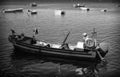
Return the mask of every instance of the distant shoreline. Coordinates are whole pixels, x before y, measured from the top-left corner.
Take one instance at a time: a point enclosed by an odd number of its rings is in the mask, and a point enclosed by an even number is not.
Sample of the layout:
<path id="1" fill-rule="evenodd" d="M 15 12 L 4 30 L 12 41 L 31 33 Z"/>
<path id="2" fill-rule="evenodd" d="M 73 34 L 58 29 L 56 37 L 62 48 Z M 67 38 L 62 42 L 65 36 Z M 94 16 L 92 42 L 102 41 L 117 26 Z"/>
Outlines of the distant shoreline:
<path id="1" fill-rule="evenodd" d="M 73 1 L 75 2 L 71 1 L 51 1 L 53 2 L 47 1 L 40 1 L 36 0 L 32 1 L 26 1 L 28 0 L 24 1 L 18 1 L 20 0 L 16 1 L 13 1 L 15 0 L 9 1 L 10 0 L 6 1 L 0 1 L 0 5 L 11 5 L 16 4 L 17 5 L 24 4 L 22 5 L 31 3 L 35 2 L 40 4 L 49 3 L 53 3 L 51 4 L 56 3 L 74 3 L 72 4 L 77 3 L 115 3 L 120 4 L 117 2 L 109 2 L 111 1 L 103 2 L 91 1 L 92 2 L 88 1 L 81 2 L 79 1 L 80 2 L 76 1 L 78 2 Z"/>

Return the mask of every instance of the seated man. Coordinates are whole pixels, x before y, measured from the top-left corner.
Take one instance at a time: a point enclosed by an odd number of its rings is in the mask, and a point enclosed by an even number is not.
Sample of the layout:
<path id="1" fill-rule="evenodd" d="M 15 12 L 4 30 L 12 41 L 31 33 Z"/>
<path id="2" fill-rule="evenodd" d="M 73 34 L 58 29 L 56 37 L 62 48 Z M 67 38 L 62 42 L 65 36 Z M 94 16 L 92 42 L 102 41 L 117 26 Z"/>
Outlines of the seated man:
<path id="1" fill-rule="evenodd" d="M 21 40 L 25 39 L 24 38 L 24 34 L 22 32 L 21 36 Z"/>
<path id="2" fill-rule="evenodd" d="M 18 39 L 19 41 L 24 39 L 24 34 L 22 33 L 21 35 L 17 35 L 16 37 L 17 41 Z"/>
<path id="3" fill-rule="evenodd" d="M 31 44 L 36 44 L 37 41 L 36 40 L 34 35 L 31 41 Z"/>
<path id="4" fill-rule="evenodd" d="M 88 33 L 83 33 L 83 42 L 84 42 L 89 38 L 87 34 Z"/>
<path id="5" fill-rule="evenodd" d="M 12 35 L 15 35 L 16 32 L 12 29 L 11 28 Z"/>

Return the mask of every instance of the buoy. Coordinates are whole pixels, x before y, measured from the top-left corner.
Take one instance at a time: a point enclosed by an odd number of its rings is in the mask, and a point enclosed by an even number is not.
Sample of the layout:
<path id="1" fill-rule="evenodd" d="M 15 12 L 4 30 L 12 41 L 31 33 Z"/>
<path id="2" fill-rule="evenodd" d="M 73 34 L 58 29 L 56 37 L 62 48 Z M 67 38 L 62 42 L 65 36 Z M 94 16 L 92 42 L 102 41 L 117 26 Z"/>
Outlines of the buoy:
<path id="1" fill-rule="evenodd" d="M 89 7 L 88 9 L 87 7 L 87 11 L 90 11 Z"/>
<path id="2" fill-rule="evenodd" d="M 60 15 L 58 16 L 65 15 L 65 11 L 61 10 L 55 10 L 55 15 Z"/>
<path id="3" fill-rule="evenodd" d="M 61 11 L 61 15 L 65 15 L 65 12 L 63 11 Z"/>
<path id="4" fill-rule="evenodd" d="M 107 10 L 105 8 L 104 10 L 100 10 L 103 12 L 107 12 Z"/>
<path id="5" fill-rule="evenodd" d="M 28 12 L 30 12 L 32 11 L 28 9 Z"/>

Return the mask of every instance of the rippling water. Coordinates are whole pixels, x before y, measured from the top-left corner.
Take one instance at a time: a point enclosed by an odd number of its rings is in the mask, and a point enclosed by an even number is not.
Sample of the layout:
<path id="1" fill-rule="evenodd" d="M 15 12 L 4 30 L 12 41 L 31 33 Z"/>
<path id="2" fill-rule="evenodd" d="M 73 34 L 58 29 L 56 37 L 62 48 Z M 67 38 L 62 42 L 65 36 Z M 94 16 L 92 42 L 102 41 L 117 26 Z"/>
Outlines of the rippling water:
<path id="1" fill-rule="evenodd" d="M 66 3 L 68 4 L 62 3 L 55 3 L 51 4 L 48 3 L 40 4 L 39 3 L 37 7 L 31 7 L 26 3 L 27 4 L 23 4 L 15 5 L 16 4 L 8 5 L 10 4 L 2 5 L 0 6 L 1 12 L 3 7 L 4 8 L 24 8 L 24 11 L 21 13 L 0 13 L 0 63 L 1 75 L 6 76 L 9 74 L 12 76 L 14 74 L 18 76 L 32 76 L 53 77 L 70 77 L 79 76 L 78 74 L 74 72 L 77 68 L 84 67 L 88 67 L 88 65 L 93 65 L 86 62 L 80 62 L 65 60 L 50 58 L 40 57 L 39 55 L 23 54 L 15 54 L 13 51 L 13 46 L 9 43 L 7 38 L 10 33 L 10 28 L 15 29 L 17 33 L 25 33 L 25 35 L 32 36 L 33 34 L 33 30 L 35 27 L 39 29 L 39 33 L 37 37 L 37 39 L 44 40 L 53 43 L 61 43 L 65 36 L 67 31 L 71 30 L 71 32 L 70 36 L 67 41 L 69 43 L 76 44 L 77 42 L 82 40 L 82 35 L 80 35 L 84 32 L 90 33 L 94 27 L 95 27 L 98 33 L 98 39 L 101 43 L 101 41 L 108 42 L 109 44 L 109 51 L 105 58 L 106 58 L 107 62 L 108 62 L 107 65 L 103 66 L 104 67 L 99 67 L 99 73 L 101 77 L 104 76 L 108 76 L 117 75 L 120 70 L 120 62 L 119 57 L 120 59 L 120 54 L 119 49 L 120 51 L 120 45 L 119 41 L 120 37 L 120 8 L 116 7 L 116 4 L 108 3 L 86 3 L 86 7 L 90 8 L 90 12 L 79 10 L 79 8 L 73 8 L 71 3 Z M 62 9 L 66 12 L 64 16 L 57 15 L 55 14 L 55 10 L 59 10 L 57 9 Z M 35 15 L 31 15 L 28 11 L 28 9 L 33 9 L 37 10 L 38 13 Z M 103 8 L 109 10 L 106 12 L 102 12 Z"/>

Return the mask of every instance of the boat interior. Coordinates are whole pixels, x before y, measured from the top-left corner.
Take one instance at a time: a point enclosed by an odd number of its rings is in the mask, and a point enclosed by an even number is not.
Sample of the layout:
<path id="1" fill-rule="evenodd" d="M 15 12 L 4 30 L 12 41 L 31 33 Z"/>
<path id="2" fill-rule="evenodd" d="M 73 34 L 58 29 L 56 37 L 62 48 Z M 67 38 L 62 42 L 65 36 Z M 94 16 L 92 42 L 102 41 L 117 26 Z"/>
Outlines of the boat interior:
<path id="1" fill-rule="evenodd" d="M 25 44 L 29 44 L 30 46 L 30 44 L 36 46 L 43 46 L 43 47 L 47 46 L 52 48 L 61 49 L 62 49 L 62 48 L 61 44 L 48 43 L 48 42 L 37 40 L 33 37 L 34 38 L 25 36 L 23 37 L 19 35 L 18 34 L 16 38 L 18 39 L 16 40 Z M 63 45 L 63 47 L 68 49 L 67 46 L 69 47 L 69 50 L 75 50 L 76 49 L 77 50 L 84 51 L 84 43 L 79 41 L 79 43 L 78 41 L 76 45 L 68 44 Z"/>

